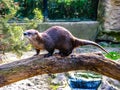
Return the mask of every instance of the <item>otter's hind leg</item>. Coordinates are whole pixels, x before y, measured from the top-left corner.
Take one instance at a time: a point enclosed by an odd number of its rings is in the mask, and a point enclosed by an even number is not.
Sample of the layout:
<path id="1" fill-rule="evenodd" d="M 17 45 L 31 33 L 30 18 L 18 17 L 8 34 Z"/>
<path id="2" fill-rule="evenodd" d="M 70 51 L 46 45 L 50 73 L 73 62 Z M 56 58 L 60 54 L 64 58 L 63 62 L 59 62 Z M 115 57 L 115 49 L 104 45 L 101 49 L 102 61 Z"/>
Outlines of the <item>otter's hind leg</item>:
<path id="1" fill-rule="evenodd" d="M 61 57 L 64 57 L 70 55 L 72 52 L 72 50 L 60 50 L 59 54 L 60 54 Z"/>

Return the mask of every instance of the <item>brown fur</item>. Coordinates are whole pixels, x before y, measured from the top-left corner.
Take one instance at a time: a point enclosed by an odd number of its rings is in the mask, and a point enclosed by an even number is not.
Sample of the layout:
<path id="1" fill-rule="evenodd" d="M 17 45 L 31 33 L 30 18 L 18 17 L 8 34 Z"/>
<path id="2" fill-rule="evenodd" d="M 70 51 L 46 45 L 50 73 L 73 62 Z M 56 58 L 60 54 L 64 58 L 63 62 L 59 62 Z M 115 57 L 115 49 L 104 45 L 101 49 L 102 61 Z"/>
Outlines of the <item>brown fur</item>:
<path id="1" fill-rule="evenodd" d="M 29 39 L 31 44 L 33 45 L 36 50 L 37 54 L 35 55 L 38 55 L 40 51 L 40 50 L 44 49 L 48 51 L 48 54 L 45 55 L 45 57 L 51 56 L 56 48 L 57 49 L 59 50 L 59 54 L 62 56 L 67 56 L 72 53 L 73 49 L 79 46 L 88 45 L 93 45 L 98 47 L 107 53 L 109 53 L 106 50 L 96 43 L 92 41 L 87 40 L 79 39 L 73 36 L 68 30 L 63 27 L 59 26 L 53 26 L 51 27 L 45 31 L 41 33 L 37 32 L 39 31 L 33 30 L 28 30 L 23 34 Z"/>

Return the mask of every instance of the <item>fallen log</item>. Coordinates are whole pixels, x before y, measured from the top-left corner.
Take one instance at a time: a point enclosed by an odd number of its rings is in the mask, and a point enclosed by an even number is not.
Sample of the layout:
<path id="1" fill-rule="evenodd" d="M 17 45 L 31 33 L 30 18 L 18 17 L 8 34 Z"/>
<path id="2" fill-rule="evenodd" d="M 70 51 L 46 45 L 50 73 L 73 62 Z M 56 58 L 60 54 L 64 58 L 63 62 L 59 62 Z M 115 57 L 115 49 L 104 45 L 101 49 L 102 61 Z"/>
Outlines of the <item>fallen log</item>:
<path id="1" fill-rule="evenodd" d="M 1 65 L 0 68 L 0 87 L 7 85 L 11 83 L 16 82 L 20 80 L 21 80 L 34 76 L 42 74 L 59 73 L 71 71 L 76 70 L 90 70 L 112 78 L 116 79 L 120 81 L 120 63 L 117 63 L 106 58 L 101 54 L 95 53 L 86 53 L 84 54 L 80 54 L 73 56 L 65 57 L 63 58 L 59 56 L 55 55 L 48 58 L 43 58 L 43 55 L 36 56 L 21 60 L 6 64 Z"/>

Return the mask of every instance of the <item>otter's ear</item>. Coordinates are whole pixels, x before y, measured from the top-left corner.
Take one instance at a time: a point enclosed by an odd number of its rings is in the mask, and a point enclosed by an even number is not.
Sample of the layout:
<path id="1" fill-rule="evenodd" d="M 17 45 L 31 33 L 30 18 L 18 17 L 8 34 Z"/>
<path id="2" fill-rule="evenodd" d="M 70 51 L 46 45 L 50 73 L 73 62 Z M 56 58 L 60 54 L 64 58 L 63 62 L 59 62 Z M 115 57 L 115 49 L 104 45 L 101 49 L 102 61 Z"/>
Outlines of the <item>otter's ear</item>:
<path id="1" fill-rule="evenodd" d="M 37 35 L 38 33 L 37 32 L 33 33 Z"/>
<path id="2" fill-rule="evenodd" d="M 40 33 L 37 31 L 36 30 L 34 34 L 38 35 Z"/>

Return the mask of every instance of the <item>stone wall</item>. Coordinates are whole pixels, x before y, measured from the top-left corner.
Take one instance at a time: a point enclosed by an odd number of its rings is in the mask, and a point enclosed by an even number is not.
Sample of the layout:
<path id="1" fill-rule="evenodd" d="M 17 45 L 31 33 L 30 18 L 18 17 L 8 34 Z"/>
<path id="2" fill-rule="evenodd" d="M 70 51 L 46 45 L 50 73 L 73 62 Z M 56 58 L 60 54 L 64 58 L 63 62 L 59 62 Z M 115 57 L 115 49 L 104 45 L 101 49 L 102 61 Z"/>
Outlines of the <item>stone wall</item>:
<path id="1" fill-rule="evenodd" d="M 110 30 L 114 31 L 112 30 L 119 31 L 120 33 L 120 0 L 106 0 L 106 6 L 105 10 L 106 8 L 105 19 L 104 26 L 106 30 Z"/>
<path id="2" fill-rule="evenodd" d="M 98 19 L 100 23 L 99 30 L 102 31 L 99 36 L 98 39 L 102 39 L 112 41 L 119 42 L 120 40 L 120 0 L 101 0 L 99 1 L 98 14 Z"/>
<path id="3" fill-rule="evenodd" d="M 62 26 L 66 28 L 75 36 L 79 38 L 90 40 L 94 40 L 93 41 L 95 40 L 98 33 L 98 27 L 99 23 L 96 21 L 82 21 L 84 22 L 80 21 L 82 22 L 46 22 L 39 24 L 38 29 L 41 33 L 42 32 L 49 28 L 50 27 L 56 25 Z"/>

